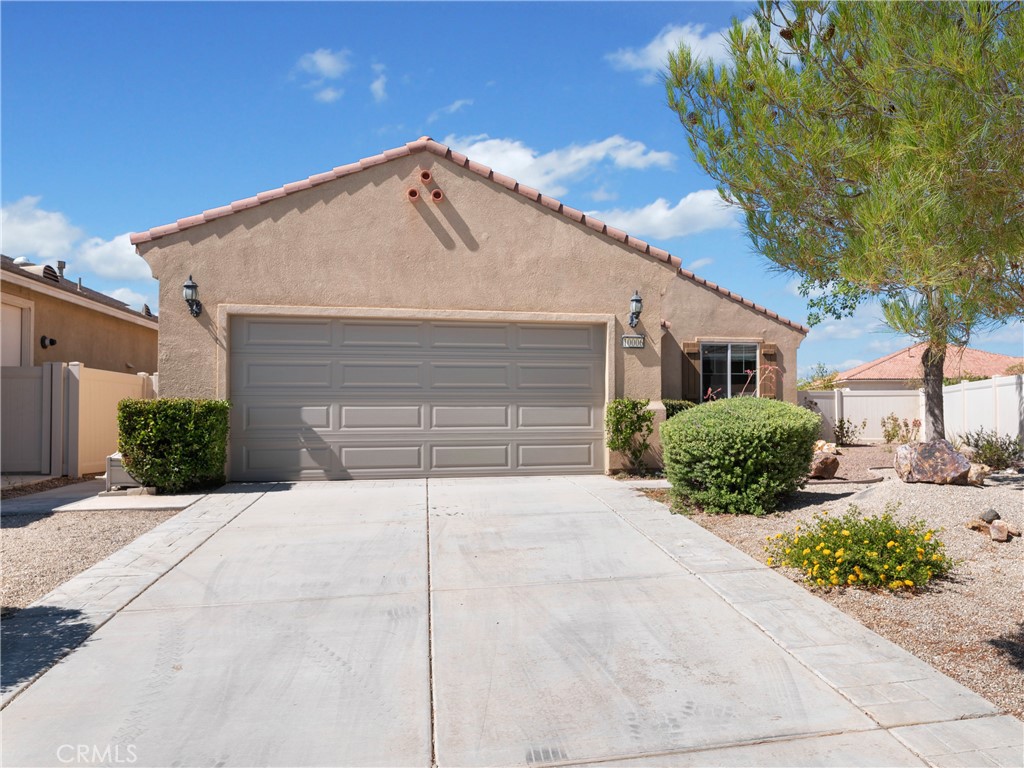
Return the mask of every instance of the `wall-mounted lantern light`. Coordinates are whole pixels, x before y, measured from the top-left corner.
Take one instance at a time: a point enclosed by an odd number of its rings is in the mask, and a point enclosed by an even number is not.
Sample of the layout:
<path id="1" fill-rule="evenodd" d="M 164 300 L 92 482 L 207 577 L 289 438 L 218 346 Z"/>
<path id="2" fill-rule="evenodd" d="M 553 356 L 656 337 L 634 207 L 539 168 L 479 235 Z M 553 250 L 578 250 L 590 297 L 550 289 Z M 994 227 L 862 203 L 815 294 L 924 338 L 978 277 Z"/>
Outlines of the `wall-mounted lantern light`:
<path id="1" fill-rule="evenodd" d="M 192 317 L 199 317 L 202 311 L 202 305 L 198 297 L 198 286 L 193 280 L 190 274 L 188 279 L 183 286 L 183 296 Z"/>
<path id="2" fill-rule="evenodd" d="M 631 328 L 635 328 L 639 322 L 639 318 L 642 312 L 643 304 L 642 298 L 636 290 L 630 301 L 630 311 L 628 323 Z"/>
<path id="3" fill-rule="evenodd" d="M 40 339 L 40 344 L 42 349 L 46 349 L 54 346 L 57 344 L 57 340 L 53 338 L 43 335 Z"/>

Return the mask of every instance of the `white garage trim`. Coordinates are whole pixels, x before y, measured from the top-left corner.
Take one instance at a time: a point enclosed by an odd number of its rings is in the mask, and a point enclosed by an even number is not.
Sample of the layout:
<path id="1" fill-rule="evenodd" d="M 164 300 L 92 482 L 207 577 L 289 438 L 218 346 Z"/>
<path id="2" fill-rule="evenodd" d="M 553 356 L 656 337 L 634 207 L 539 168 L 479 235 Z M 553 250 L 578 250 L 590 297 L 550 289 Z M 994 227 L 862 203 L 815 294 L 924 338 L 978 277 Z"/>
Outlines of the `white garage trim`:
<path id="1" fill-rule="evenodd" d="M 595 332 L 604 334 L 604 345 L 598 344 L 597 352 L 603 345 L 604 392 L 595 392 L 606 404 L 615 384 L 615 317 L 611 315 L 554 313 L 533 313 L 455 310 L 436 311 L 369 308 L 282 307 L 277 306 L 221 305 L 217 313 L 219 333 L 222 340 L 218 353 L 218 395 L 227 398 L 232 391 L 231 372 L 231 326 L 234 318 L 260 319 L 289 318 L 300 319 L 372 321 L 416 321 L 430 324 L 442 320 L 458 323 L 540 324 L 545 325 L 599 326 Z M 596 449 L 604 455 L 594 457 L 596 467 L 609 467 L 610 456 L 601 438 Z M 603 431 L 603 409 L 593 415 L 594 427 Z M 239 467 L 238 457 L 229 457 L 229 467 Z"/>

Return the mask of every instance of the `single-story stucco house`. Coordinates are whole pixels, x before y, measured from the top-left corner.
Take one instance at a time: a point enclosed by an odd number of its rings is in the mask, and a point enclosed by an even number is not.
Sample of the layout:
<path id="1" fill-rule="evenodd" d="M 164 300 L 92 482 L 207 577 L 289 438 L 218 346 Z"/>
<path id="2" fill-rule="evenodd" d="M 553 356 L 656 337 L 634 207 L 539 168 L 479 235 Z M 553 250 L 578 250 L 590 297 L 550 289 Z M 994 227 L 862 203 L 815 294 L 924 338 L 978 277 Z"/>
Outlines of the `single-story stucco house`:
<path id="1" fill-rule="evenodd" d="M 160 283 L 161 326 L 159 358 L 162 396 L 229 398 L 233 404 L 228 469 L 232 480 L 397 477 L 605 472 L 619 460 L 605 449 L 603 423 L 606 402 L 618 397 L 649 398 L 660 422 L 664 415 L 663 399 L 751 394 L 796 401 L 796 351 L 808 329 L 681 268 L 679 259 L 474 161 L 426 137 L 400 147 L 131 237 Z M 194 317 L 181 294 L 191 277 L 202 309 Z M 643 303 L 634 328 L 629 323 L 635 291 Z"/>
<path id="2" fill-rule="evenodd" d="M 919 343 L 836 374 L 833 387 L 858 391 L 906 389 L 920 389 L 923 385 L 924 370 L 923 357 L 927 348 L 927 343 Z M 1024 364 L 1024 357 L 1014 357 L 971 348 L 951 345 L 947 348 L 943 372 L 944 378 L 981 377 L 988 378 L 1010 374 Z"/>

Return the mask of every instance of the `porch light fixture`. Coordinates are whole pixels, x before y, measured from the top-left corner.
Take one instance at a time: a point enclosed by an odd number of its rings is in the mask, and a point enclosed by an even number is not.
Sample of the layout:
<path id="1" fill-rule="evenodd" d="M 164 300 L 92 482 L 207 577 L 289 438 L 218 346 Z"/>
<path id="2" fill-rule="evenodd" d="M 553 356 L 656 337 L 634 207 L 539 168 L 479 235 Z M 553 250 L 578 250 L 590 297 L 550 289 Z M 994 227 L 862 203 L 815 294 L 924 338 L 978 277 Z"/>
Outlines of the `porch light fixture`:
<path id="1" fill-rule="evenodd" d="M 198 286 L 193 280 L 190 274 L 188 279 L 183 286 L 183 296 L 192 317 L 198 318 L 202 311 L 202 305 L 198 297 Z"/>
<path id="2" fill-rule="evenodd" d="M 635 328 L 639 322 L 639 318 L 642 312 L 643 304 L 642 298 L 636 289 L 630 301 L 630 311 L 628 323 L 631 328 Z"/>

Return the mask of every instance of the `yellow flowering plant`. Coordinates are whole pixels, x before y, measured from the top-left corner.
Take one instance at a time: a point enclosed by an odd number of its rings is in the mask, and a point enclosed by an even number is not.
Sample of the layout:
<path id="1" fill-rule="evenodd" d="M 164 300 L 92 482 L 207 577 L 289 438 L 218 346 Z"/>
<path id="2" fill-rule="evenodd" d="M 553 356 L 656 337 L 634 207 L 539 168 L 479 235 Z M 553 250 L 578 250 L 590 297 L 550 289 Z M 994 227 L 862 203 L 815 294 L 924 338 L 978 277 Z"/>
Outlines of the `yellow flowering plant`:
<path id="1" fill-rule="evenodd" d="M 795 530 L 769 537 L 765 549 L 768 554 L 767 565 L 792 567 L 802 571 L 808 583 L 826 589 L 847 586 L 892 591 L 912 591 L 924 585 L 933 578 L 946 574 L 954 563 L 944 554 L 944 545 L 936 536 L 937 530 L 928 529 L 926 522 L 919 520 L 898 520 L 894 517 L 900 505 L 889 503 L 880 516 L 862 516 L 856 505 L 850 505 L 844 515 L 832 518 L 824 512 L 817 514 L 807 530 L 797 526 Z"/>

